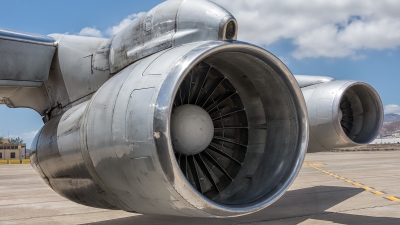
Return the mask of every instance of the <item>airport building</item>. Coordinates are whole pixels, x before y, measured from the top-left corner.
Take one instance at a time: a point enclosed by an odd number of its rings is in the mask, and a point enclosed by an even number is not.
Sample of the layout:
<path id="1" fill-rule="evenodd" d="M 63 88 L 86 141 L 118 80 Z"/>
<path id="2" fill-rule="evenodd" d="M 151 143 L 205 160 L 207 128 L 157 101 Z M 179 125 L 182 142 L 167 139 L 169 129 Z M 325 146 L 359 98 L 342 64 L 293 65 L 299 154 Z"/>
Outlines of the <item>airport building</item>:
<path id="1" fill-rule="evenodd" d="M 25 159 L 26 145 L 25 143 L 10 143 L 8 138 L 4 138 L 3 137 L 2 142 L 0 145 L 0 160 L 6 160 Z"/>

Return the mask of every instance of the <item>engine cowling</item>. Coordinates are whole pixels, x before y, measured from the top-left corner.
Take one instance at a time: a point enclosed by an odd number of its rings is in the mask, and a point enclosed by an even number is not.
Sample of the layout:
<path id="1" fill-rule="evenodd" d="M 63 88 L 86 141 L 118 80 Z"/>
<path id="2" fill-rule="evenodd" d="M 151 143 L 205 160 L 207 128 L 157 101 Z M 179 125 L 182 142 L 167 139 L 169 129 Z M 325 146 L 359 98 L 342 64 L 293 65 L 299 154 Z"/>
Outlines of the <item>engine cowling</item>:
<path id="1" fill-rule="evenodd" d="M 358 147 L 372 142 L 378 135 L 383 122 L 383 108 L 381 100 L 375 89 L 366 83 L 346 80 L 338 80 L 302 88 L 303 93 L 307 104 L 310 128 L 310 136 L 308 152 L 326 151 L 341 148 Z"/>
<path id="2" fill-rule="evenodd" d="M 238 42 L 209 41 L 184 45 L 159 52 L 136 62 L 121 71 L 103 85 L 89 101 L 74 107 L 48 122 L 38 135 L 32 162 L 45 181 L 58 193 L 76 202 L 90 206 L 112 209 L 116 208 L 139 213 L 203 217 L 221 217 L 242 215 L 257 211 L 273 203 L 286 191 L 299 172 L 307 149 L 308 129 L 306 106 L 299 87 L 289 70 L 274 56 L 265 50 L 249 44 Z M 183 123 L 191 126 L 185 132 L 175 132 Z M 209 137 L 210 128 L 213 134 Z"/>

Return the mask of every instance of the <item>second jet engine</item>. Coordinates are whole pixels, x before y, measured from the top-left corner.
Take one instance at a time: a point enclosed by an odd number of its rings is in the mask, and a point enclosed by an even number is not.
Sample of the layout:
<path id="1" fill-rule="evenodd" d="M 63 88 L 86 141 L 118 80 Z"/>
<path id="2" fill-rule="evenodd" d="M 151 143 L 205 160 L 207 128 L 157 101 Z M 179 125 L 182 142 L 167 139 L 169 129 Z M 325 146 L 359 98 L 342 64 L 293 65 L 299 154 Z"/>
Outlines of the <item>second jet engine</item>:
<path id="1" fill-rule="evenodd" d="M 335 80 L 332 78 L 322 77 L 317 84 L 311 84 L 318 82 L 318 77 L 306 76 L 295 76 L 299 82 L 306 101 L 310 127 L 310 136 L 308 152 L 326 151 L 341 148 L 348 148 L 362 146 L 371 142 L 377 137 L 381 128 L 383 121 L 383 108 L 381 100 L 375 89 L 366 83 L 348 80 Z M 311 81 L 310 85 L 306 84 Z"/>

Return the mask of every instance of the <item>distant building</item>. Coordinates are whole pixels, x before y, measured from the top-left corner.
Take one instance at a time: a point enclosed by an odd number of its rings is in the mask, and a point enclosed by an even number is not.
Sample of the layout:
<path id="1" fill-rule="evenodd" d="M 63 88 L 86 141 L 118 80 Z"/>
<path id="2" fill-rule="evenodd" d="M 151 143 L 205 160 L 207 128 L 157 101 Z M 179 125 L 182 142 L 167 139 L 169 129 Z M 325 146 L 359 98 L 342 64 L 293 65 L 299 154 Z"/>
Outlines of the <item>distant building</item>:
<path id="1" fill-rule="evenodd" d="M 393 138 L 394 137 L 399 138 L 400 136 L 400 130 L 398 130 L 392 133 Z"/>
<path id="2" fill-rule="evenodd" d="M 26 151 L 26 144 L 24 143 L 16 144 L 10 143 L 8 138 L 3 138 L 2 140 L 2 144 L 0 144 L 0 160 L 20 159 L 25 159 L 26 155 L 25 153 Z"/>

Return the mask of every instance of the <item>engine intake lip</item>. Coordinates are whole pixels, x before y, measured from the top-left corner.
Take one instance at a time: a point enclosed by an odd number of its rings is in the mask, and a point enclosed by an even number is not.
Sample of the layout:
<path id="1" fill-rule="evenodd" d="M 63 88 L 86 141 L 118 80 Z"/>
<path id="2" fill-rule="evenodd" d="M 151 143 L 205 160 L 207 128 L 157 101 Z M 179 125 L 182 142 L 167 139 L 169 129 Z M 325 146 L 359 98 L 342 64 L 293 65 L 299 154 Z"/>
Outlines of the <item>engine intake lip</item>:
<path id="1" fill-rule="evenodd" d="M 367 144 L 374 140 L 378 135 L 382 125 L 384 116 L 382 102 L 379 95 L 375 89 L 367 83 L 354 81 L 350 81 L 339 89 L 334 100 L 333 109 L 340 109 L 338 110 L 334 110 L 333 119 L 335 128 L 341 139 L 349 146 L 359 146 Z M 340 121 L 341 102 L 344 98 L 348 98 L 351 103 L 354 116 L 354 120 L 351 132 L 347 135 Z"/>
<path id="2" fill-rule="evenodd" d="M 256 46 L 242 42 L 229 42 L 211 41 L 196 47 L 180 59 L 171 70 L 162 85 L 156 101 L 154 113 L 154 138 L 161 167 L 170 186 L 169 190 L 174 190 L 191 205 L 191 209 L 196 209 L 202 212 L 196 216 L 216 217 L 245 215 L 263 209 L 274 202 L 285 193 L 296 177 L 301 168 L 307 148 L 308 138 L 308 124 L 306 106 L 300 89 L 291 73 L 281 61 L 270 53 Z M 230 65 L 237 63 L 249 66 L 254 64 L 253 73 L 259 65 L 263 65 L 264 70 L 252 76 L 250 80 L 257 90 L 252 90 L 259 94 L 264 112 L 271 112 L 261 115 L 268 119 L 268 123 L 253 129 L 265 129 L 265 132 L 278 133 L 278 131 L 293 131 L 284 137 L 280 136 L 265 143 L 264 150 L 269 152 L 278 158 L 274 164 L 272 159 L 263 157 L 260 161 L 264 166 L 268 161 L 276 166 L 269 172 L 270 178 L 264 182 L 261 175 L 266 169 L 260 165 L 249 182 L 255 186 L 259 187 L 266 185 L 267 189 L 261 190 L 246 199 L 238 200 L 233 197 L 228 201 L 214 201 L 204 196 L 189 183 L 181 171 L 176 159 L 171 140 L 170 125 L 174 99 L 183 80 L 192 69 L 196 65 L 203 61 L 214 63 L 224 63 L 229 64 L 229 57 L 236 57 Z M 269 83 L 282 85 L 269 89 L 259 90 L 260 85 Z M 278 145 L 287 153 L 286 158 L 280 161 L 283 153 L 277 154 Z M 273 96 L 281 94 L 273 91 L 281 91 L 285 96 L 283 100 Z M 276 110 L 271 107 L 267 108 L 265 103 L 272 103 L 276 103 Z M 286 109 L 278 114 L 277 109 Z M 228 66 L 220 66 L 229 71 Z M 267 69 L 272 74 L 264 74 Z M 235 197 L 243 197 L 242 192 Z M 290 145 L 296 148 L 284 148 Z M 248 116 L 250 121 L 255 118 Z M 239 59 L 246 61 L 241 63 Z M 268 149 L 271 145 L 274 149 Z M 272 180 L 276 180 L 272 186 Z M 254 191 L 249 187 L 248 190 Z M 269 128 L 277 128 L 275 130 Z"/>

